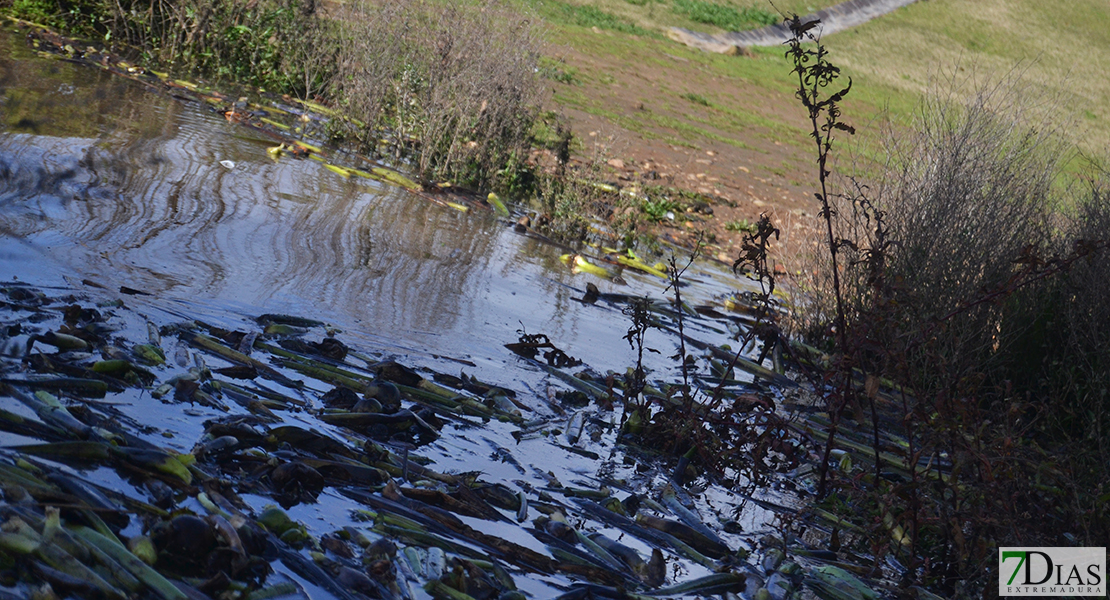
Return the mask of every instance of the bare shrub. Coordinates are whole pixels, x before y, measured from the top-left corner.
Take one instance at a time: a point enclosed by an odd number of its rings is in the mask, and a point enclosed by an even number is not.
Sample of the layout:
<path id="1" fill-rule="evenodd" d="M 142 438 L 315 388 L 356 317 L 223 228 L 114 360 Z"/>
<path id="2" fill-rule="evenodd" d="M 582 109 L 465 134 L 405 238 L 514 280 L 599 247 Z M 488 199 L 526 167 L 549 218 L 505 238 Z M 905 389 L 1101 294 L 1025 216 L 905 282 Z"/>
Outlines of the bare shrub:
<path id="1" fill-rule="evenodd" d="M 894 175 L 877 202 L 887 212 L 890 237 L 899 243 L 889 257 L 887 276 L 897 282 L 896 300 L 905 308 L 902 317 L 911 324 L 945 317 L 985 289 L 1002 284 L 1015 273 L 1015 261 L 1025 250 L 1048 251 L 1052 183 L 1066 153 L 1058 135 L 1058 125 L 1030 112 L 1027 90 L 1010 80 L 976 93 L 967 101 L 957 105 L 950 97 L 926 104 L 918 121 L 916 134 L 891 147 L 888 171 Z M 947 354 L 952 362 L 975 361 L 977 369 L 1007 341 L 998 338 L 1003 326 L 998 306 L 984 305 L 955 316 L 949 325 L 955 333 L 939 351 Z"/>
<path id="2" fill-rule="evenodd" d="M 1066 387 L 1075 391 L 1082 398 L 1096 398 L 1105 403 L 1110 400 L 1110 328 L 1110 262 L 1104 254 L 1097 254 L 1074 265 L 1061 285 L 1062 329 L 1068 332 L 1067 352 L 1078 361 L 1073 364 L 1077 372 L 1090 379 L 1072 383 Z M 1110 180 L 1093 183 L 1088 195 L 1078 207 L 1070 235 L 1072 244 L 1093 242 L 1106 239 L 1110 234 Z M 1095 449 L 1103 459 L 1104 464 L 1110 465 L 1110 446 L 1107 439 L 1100 438 Z M 1108 416 L 1102 415 L 1100 419 L 1104 422 Z"/>
<path id="3" fill-rule="evenodd" d="M 834 335 L 847 340 L 835 347 L 833 365 L 847 365 L 867 376 L 876 461 L 881 447 L 877 401 L 879 376 L 895 381 L 893 419 L 907 445 L 904 455 L 908 479 L 885 481 L 878 465 L 867 494 L 845 481 L 838 489 L 858 502 L 867 502 L 907 523 L 909 550 L 904 556 L 917 580 L 937 586 L 952 597 L 974 596 L 991 582 L 995 545 L 1070 545 L 1098 542 L 1110 534 L 1110 513 L 1105 503 L 1110 471 L 1106 430 L 1110 422 L 1110 304 L 1110 267 L 1106 262 L 1110 231 L 1110 199 L 1100 185 L 1084 198 L 1058 184 L 1070 151 L 1058 134 L 1065 125 L 1052 102 L 1044 102 L 1012 73 L 1004 81 L 968 93 L 949 79 L 950 92 L 931 95 L 909 126 L 888 131 L 880 160 L 868 163 L 868 180 L 845 178 L 831 203 L 839 266 L 818 252 L 801 270 L 808 274 L 798 307 L 809 315 L 796 321 L 811 338 L 831 349 Z M 833 275 L 838 275 L 846 301 L 845 331 L 835 331 Z M 856 403 L 855 419 L 864 421 L 862 404 Z"/>
<path id="4" fill-rule="evenodd" d="M 1086 254 L 1060 276 L 1046 282 L 1022 300 L 1019 315 L 1032 325 L 1025 330 L 1018 350 L 1007 367 L 1006 375 L 1034 399 L 1028 404 L 1036 413 L 1051 453 L 1058 459 L 1043 479 L 1067 493 L 1058 495 L 1064 502 L 1059 512 L 1072 517 L 1068 523 L 1070 533 L 1089 546 L 1110 538 L 1110 509 L 1105 500 L 1110 490 L 1110 301 L 1110 251 L 1110 193 L 1105 175 L 1094 182 L 1077 202 L 1068 222 L 1062 225 L 1059 235 L 1061 253 Z"/>
<path id="5" fill-rule="evenodd" d="M 364 121 L 359 135 L 368 142 L 387 139 L 398 156 L 415 149 L 415 161 L 424 179 L 449 179 L 476 184 L 498 183 L 507 168 L 519 167 L 527 153 L 529 134 L 538 113 L 541 89 L 535 73 L 542 39 L 530 20 L 496 0 L 434 2 L 427 0 L 401 0 L 394 2 L 355 1 L 339 8 L 339 21 L 345 27 L 334 91 L 351 113 Z"/>
<path id="6" fill-rule="evenodd" d="M 1069 153 L 1058 134 L 1062 125 L 1054 116 L 1051 103 L 1039 103 L 1013 73 L 1010 78 L 966 92 L 967 83 L 948 79 L 946 93 L 935 92 L 926 99 L 908 127 L 893 127 L 886 131 L 879 161 L 868 166 L 874 175 L 867 181 L 843 177 L 833 206 L 844 259 L 840 273 L 847 290 L 849 320 L 857 320 L 883 301 L 898 325 L 887 330 L 891 336 L 906 335 L 932 320 L 947 319 L 954 334 L 932 348 L 955 363 L 975 364 L 977 369 L 1003 345 L 1000 307 L 988 304 L 962 311 L 962 304 L 992 286 L 1001 285 L 1017 271 L 1015 261 L 1025 252 L 1051 250 L 1051 220 L 1057 201 L 1053 196 L 1053 182 Z M 814 319 L 832 313 L 826 258 L 811 256 L 800 270 L 811 275 L 804 284 L 810 292 L 803 326 L 819 336 L 823 325 Z M 872 264 L 871 255 L 883 244 L 882 265 Z M 882 218 L 882 240 L 877 239 L 876 214 Z M 877 288 L 875 277 L 883 277 L 883 285 Z"/>

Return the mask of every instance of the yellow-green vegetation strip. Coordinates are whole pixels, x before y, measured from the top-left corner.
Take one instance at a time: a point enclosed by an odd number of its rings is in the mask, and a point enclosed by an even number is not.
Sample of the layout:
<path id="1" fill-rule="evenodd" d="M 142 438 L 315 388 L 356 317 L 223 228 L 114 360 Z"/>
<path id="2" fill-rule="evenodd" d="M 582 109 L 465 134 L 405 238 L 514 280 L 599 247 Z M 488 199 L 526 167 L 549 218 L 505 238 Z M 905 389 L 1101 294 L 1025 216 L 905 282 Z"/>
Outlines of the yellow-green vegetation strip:
<path id="1" fill-rule="evenodd" d="M 262 117 L 258 120 L 268 125 L 272 126 L 287 132 L 291 130 L 290 126 L 275 120 L 266 117 Z"/>
<path id="2" fill-rule="evenodd" d="M 589 30 L 595 27 L 602 30 L 654 37 L 661 36 L 669 27 L 683 27 L 699 31 L 720 32 L 727 30 L 721 26 L 731 24 L 723 17 L 732 12 L 768 18 L 778 12 L 805 14 L 837 4 L 841 0 L 792 0 L 776 1 L 773 7 L 765 1 L 757 0 L 524 0 L 520 3 L 534 10 L 547 21 L 564 26 Z M 763 20 L 750 20 L 734 23 L 738 28 L 751 29 L 763 25 Z"/>
<path id="3" fill-rule="evenodd" d="M 648 265 L 639 260 L 625 256 L 621 256 L 617 259 L 620 264 L 637 269 L 658 277 L 666 279 L 668 274 L 654 267 Z"/>

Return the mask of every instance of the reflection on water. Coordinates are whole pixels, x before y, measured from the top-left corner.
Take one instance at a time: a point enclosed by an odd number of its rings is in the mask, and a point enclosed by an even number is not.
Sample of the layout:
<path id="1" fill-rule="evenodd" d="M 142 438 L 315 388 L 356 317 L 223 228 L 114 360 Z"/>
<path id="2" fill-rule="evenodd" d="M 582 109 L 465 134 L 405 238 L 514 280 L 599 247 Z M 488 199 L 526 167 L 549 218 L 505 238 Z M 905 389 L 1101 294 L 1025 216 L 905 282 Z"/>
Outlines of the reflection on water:
<path id="1" fill-rule="evenodd" d="M 0 32 L 0 281 L 16 277 L 44 286 L 76 287 L 84 279 L 114 289 L 125 286 L 155 294 L 154 298 L 122 296 L 129 307 L 121 339 L 142 340 L 147 323 L 195 317 L 229 329 L 244 326 L 242 315 L 279 312 L 322 319 L 343 329 L 342 340 L 370 353 L 403 353 L 405 365 L 435 365 L 440 373 L 464 373 L 518 392 L 530 415 L 549 420 L 553 432 L 567 416 L 544 402 L 561 383 L 510 353 L 502 344 L 516 340 L 519 327 L 548 335 L 559 347 L 600 371 L 623 371 L 636 360 L 624 337 L 629 325 L 618 304 L 603 300 L 589 306 L 573 300 L 591 280 L 603 291 L 660 297 L 664 283 L 653 277 L 625 271 L 627 286 L 571 273 L 558 261 L 562 250 L 518 234 L 488 212 L 459 213 L 403 191 L 364 180 L 346 180 L 311 160 L 271 159 L 264 141 L 203 105 L 152 92 L 140 84 L 108 76 L 92 68 L 36 57 Z M 642 470 L 640 460 L 614 460 L 616 430 L 604 426 L 618 417 L 598 404 L 582 442 L 609 460 L 583 461 L 582 455 L 552 446 L 554 436 L 517 437 L 519 427 L 493 420 L 474 428 L 469 420 L 449 421 L 441 438 L 419 450 L 441 472 L 483 471 L 484 480 L 512 482 L 522 489 L 541 489 L 552 477 L 577 487 L 592 487 L 608 479 L 662 482 L 661 472 Z M 122 413 L 172 436 L 153 441 L 189 453 L 205 419 L 225 416 L 217 407 L 179 403 L 165 405 L 138 389 L 112 400 Z M 346 523 L 354 503 L 331 491 L 290 514 L 318 534 Z M 694 306 L 740 283 L 721 268 L 697 263 L 688 272 L 682 298 Z M 675 336 L 649 331 L 645 362 L 653 378 L 680 380 L 672 356 Z M 518 528 L 475 519 L 471 525 L 544 553 L 542 545 Z M 724 322 L 690 317 L 685 330 L 717 345 L 727 340 Z M 517 577 L 522 588 L 534 597 L 550 597 L 569 582 L 561 577 Z M 757 532 L 771 517 L 750 503 L 738 518 L 746 531 Z M 286 423 L 307 428 L 323 427 L 313 412 L 282 412 Z M 709 574 L 703 567 L 675 557 L 670 559 L 675 577 Z M 105 469 L 89 476 L 111 489 L 131 489 L 115 472 Z M 737 500 L 717 487 L 706 491 L 719 508 Z M 257 511 L 272 499 L 243 492 L 240 496 Z M 622 538 L 644 555 L 652 548 L 632 536 Z M 319 395 L 327 386 L 309 381 L 306 396 Z M 466 358 L 474 367 L 441 360 L 437 356 Z M 597 524 L 611 538 L 625 535 Z M 5 408 L 30 411 L 9 401 Z"/>
<path id="2" fill-rule="evenodd" d="M 521 322 L 532 332 L 544 332 L 595 367 L 622 369 L 630 363 L 631 352 L 621 338 L 627 326 L 615 309 L 583 306 L 570 300 L 587 276 L 571 276 L 557 261 L 559 250 L 519 236 L 489 214 L 462 214 L 391 187 L 364 180 L 348 181 L 309 160 L 272 160 L 265 150 L 272 142 L 249 138 L 250 133 L 197 103 L 174 99 L 88 67 L 31 57 L 14 41 L 0 37 L 0 48 L 11 48 L 12 58 L 0 58 L 0 227 L 6 239 L 0 247 L 0 274 L 50 281 L 66 275 L 183 299 L 197 299 L 248 312 L 286 312 L 321 317 L 346 329 L 487 364 L 512 360 L 500 344 L 514 340 Z M 626 275 L 632 286 L 616 289 L 610 282 L 597 282 L 602 291 L 660 294 L 659 281 Z"/>

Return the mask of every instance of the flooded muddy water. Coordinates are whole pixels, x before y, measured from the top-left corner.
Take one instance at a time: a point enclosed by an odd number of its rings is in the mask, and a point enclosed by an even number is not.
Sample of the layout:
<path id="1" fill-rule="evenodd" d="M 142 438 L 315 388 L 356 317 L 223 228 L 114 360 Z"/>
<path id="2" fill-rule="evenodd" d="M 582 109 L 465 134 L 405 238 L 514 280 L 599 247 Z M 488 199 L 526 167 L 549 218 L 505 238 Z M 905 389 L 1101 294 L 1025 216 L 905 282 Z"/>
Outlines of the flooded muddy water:
<path id="1" fill-rule="evenodd" d="M 54 290 L 114 295 L 122 287 L 149 293 L 122 297 L 133 316 L 119 335 L 144 338 L 143 318 L 162 326 L 186 319 L 200 319 L 227 329 L 243 328 L 264 312 L 296 315 L 325 321 L 341 340 L 373 357 L 454 374 L 462 373 L 515 391 L 532 412 L 526 418 L 551 423 L 522 436 L 519 424 L 492 420 L 478 427 L 464 420 L 447 422 L 439 440 L 417 451 L 444 473 L 480 472 L 482 478 L 522 490 L 547 488 L 553 479 L 582 488 L 619 480 L 648 493 L 668 476 L 618 452 L 614 427 L 620 412 L 592 405 L 580 449 L 598 455 L 596 461 L 559 447 L 569 414 L 551 409 L 555 391 L 568 389 L 556 376 L 506 350 L 521 329 L 542 334 L 599 374 L 626 372 L 636 357 L 624 338 L 629 325 L 620 300 L 578 303 L 589 281 L 605 293 L 664 298 L 663 279 L 626 268 L 621 283 L 570 270 L 558 259 L 566 250 L 514 231 L 512 221 L 478 209 L 463 213 L 385 183 L 341 176 L 313 160 L 273 159 L 267 151 L 275 142 L 228 120 L 205 103 L 169 94 L 87 65 L 36 56 L 16 34 L 0 35 L 0 279 Z M 201 421 L 224 416 L 219 408 L 154 402 L 145 390 L 134 389 L 115 398 L 126 414 L 149 427 L 145 440 L 188 454 L 204 433 Z M 721 300 L 756 288 L 721 265 L 698 262 L 690 269 L 682 295 L 690 306 L 721 306 Z M 316 535 L 353 522 L 349 497 L 326 491 L 314 502 L 289 511 Z M 672 359 L 678 339 L 652 330 L 647 335 L 649 380 L 677 381 L 680 376 Z M 689 335 L 715 345 L 726 344 L 741 317 L 689 317 Z M 731 515 L 739 499 L 726 489 L 711 488 L 696 499 L 712 529 Z M 545 546 L 516 525 L 468 519 L 473 527 L 542 553 Z M 523 590 L 542 598 L 567 588 L 567 575 L 516 577 Z M 647 557 L 652 545 L 579 514 L 579 525 L 623 541 Z M 766 530 L 772 514 L 749 503 L 738 524 L 752 536 Z M 341 429 L 316 420 L 314 413 L 293 411 L 282 419 L 347 440 Z M 675 582 L 711 573 L 705 567 L 670 554 Z M 107 468 L 83 475 L 105 487 L 126 489 L 131 485 Z M 314 409 L 329 386 L 312 382 L 301 392 Z M 244 493 L 243 500 L 259 509 L 272 500 Z M 287 575 L 310 593 L 313 587 L 294 572 Z M 0 433 L 4 446 L 28 440 Z M 751 542 L 725 536 L 735 549 Z M 0 398 L 7 411 L 19 404 Z"/>
<path id="2" fill-rule="evenodd" d="M 663 283 L 657 278 L 627 270 L 621 275 L 629 285 L 619 285 L 584 274 L 574 275 L 557 259 L 565 250 L 519 235 L 491 213 L 464 213 L 428 202 L 401 189 L 367 180 L 347 180 L 312 160 L 271 159 L 266 150 L 275 142 L 258 137 L 198 102 L 183 102 L 87 66 L 32 57 L 19 40 L 7 39 L 3 45 L 18 58 L 0 64 L 0 113 L 4 114 L 0 143 L 0 224 L 5 236 L 0 252 L 0 271 L 34 280 L 58 282 L 62 275 L 95 281 L 113 289 L 125 286 L 165 297 L 203 301 L 236 310 L 304 314 L 393 343 L 499 365 L 510 359 L 501 344 L 515 341 L 518 328 L 546 335 L 595 368 L 625 370 L 633 356 L 622 339 L 628 324 L 612 312 L 574 302 L 591 280 L 604 292 L 662 297 Z M 687 294 L 691 305 L 752 287 L 720 267 L 701 273 Z"/>

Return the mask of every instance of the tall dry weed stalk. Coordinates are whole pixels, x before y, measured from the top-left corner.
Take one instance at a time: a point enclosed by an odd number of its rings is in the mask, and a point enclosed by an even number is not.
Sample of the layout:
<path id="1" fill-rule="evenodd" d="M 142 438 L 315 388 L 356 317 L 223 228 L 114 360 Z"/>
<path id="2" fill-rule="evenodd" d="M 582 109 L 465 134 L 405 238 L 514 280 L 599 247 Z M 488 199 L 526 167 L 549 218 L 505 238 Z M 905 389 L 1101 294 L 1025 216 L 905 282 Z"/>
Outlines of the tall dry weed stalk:
<path id="1" fill-rule="evenodd" d="M 797 76 L 796 96 L 805 109 L 811 126 L 810 135 L 815 144 L 818 167 L 818 181 L 820 189 L 815 195 L 820 203 L 830 266 L 832 298 L 835 304 L 835 320 L 832 328 L 837 340 L 839 363 L 834 370 L 835 380 L 829 387 L 825 399 L 829 409 L 830 423 L 824 457 L 820 466 L 819 496 L 824 497 L 827 491 L 827 470 L 841 415 L 852 391 L 850 384 L 851 364 L 846 362 L 850 356 L 847 334 L 847 324 L 839 255 L 842 243 L 834 229 L 836 213 L 828 189 L 830 175 L 829 162 L 835 133 L 839 131 L 854 135 L 854 128 L 841 121 L 841 102 L 851 89 L 851 79 L 845 88 L 829 90 L 840 78 L 840 69 L 829 61 L 827 49 L 820 42 L 820 20 L 804 22 L 795 15 L 786 22 L 793 36 L 787 43 L 786 57 L 793 63 L 792 73 Z"/>

